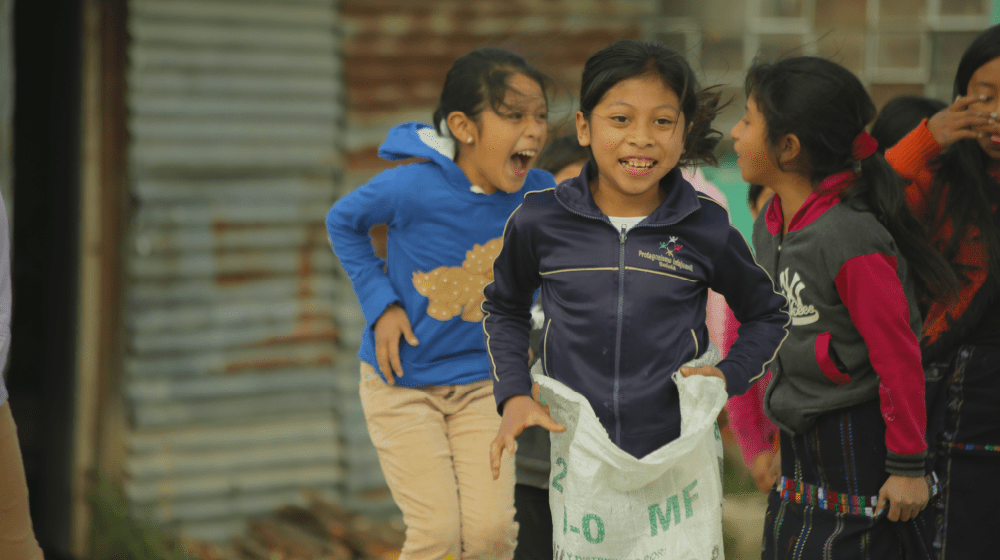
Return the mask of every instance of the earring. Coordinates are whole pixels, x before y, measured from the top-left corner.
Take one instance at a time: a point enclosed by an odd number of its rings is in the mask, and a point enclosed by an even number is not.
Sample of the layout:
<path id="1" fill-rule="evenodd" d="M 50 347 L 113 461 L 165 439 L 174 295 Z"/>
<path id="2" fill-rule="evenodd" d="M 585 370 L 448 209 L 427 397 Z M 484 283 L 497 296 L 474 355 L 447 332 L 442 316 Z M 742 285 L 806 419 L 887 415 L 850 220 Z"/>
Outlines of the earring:
<path id="1" fill-rule="evenodd" d="M 471 144 L 474 138 L 470 137 L 465 141 L 469 144 Z"/>

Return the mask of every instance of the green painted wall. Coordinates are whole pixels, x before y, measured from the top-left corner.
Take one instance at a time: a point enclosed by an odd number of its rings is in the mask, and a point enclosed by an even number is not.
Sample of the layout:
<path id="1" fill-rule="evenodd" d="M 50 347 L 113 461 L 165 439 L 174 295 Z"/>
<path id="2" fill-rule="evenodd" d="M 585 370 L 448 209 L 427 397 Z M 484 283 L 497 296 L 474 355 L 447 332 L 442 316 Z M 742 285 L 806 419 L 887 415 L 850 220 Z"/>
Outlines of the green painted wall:
<path id="1" fill-rule="evenodd" d="M 743 181 L 736 163 L 736 155 L 728 152 L 720 160 L 720 168 L 703 167 L 702 170 L 707 178 L 715 184 L 726 196 L 733 225 L 741 232 L 749 243 L 751 238 L 752 226 L 752 220 L 747 203 L 747 191 L 748 185 Z"/>
<path id="2" fill-rule="evenodd" d="M 993 24 L 997 24 L 1000 23 L 1000 0 L 993 0 L 992 21 Z"/>

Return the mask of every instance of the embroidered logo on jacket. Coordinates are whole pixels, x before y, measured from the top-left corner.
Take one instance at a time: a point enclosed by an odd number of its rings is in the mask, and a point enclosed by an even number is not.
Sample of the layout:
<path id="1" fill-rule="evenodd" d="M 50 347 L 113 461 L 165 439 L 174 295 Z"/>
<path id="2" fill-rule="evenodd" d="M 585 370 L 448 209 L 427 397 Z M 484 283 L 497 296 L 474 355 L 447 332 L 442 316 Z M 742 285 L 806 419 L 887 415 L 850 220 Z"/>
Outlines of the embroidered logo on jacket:
<path id="1" fill-rule="evenodd" d="M 670 236 L 668 242 L 661 242 L 660 249 L 665 249 L 669 256 L 673 257 L 675 252 L 679 252 L 684 246 L 677 244 L 678 237 L 674 236 Z"/>
<path id="2" fill-rule="evenodd" d="M 789 282 L 790 271 L 787 267 L 779 276 L 779 282 L 782 292 L 789 304 L 789 313 L 792 319 L 792 325 L 807 325 L 816 322 L 820 317 L 819 313 L 813 305 L 806 305 L 802 300 L 801 293 L 806 287 L 800 276 L 796 271 Z"/>
<path id="3" fill-rule="evenodd" d="M 412 280 L 415 290 L 430 300 L 426 311 L 429 316 L 440 321 L 450 320 L 459 314 L 464 321 L 479 322 L 485 317 L 480 308 L 484 299 L 483 288 L 494 279 L 493 264 L 502 246 L 502 238 L 498 237 L 482 245 L 477 244 L 466 253 L 466 260 L 459 267 L 439 267 L 429 272 L 414 272 Z"/>
<path id="4" fill-rule="evenodd" d="M 666 251 L 665 255 L 639 250 L 639 256 L 653 261 L 657 263 L 659 267 L 668 269 L 672 271 L 684 270 L 689 272 L 693 271 L 693 265 L 685 262 L 676 257 L 676 253 L 680 252 L 683 248 L 682 244 L 678 244 L 678 237 L 674 236 L 670 236 L 668 241 L 664 242 L 660 242 L 659 248 Z"/>

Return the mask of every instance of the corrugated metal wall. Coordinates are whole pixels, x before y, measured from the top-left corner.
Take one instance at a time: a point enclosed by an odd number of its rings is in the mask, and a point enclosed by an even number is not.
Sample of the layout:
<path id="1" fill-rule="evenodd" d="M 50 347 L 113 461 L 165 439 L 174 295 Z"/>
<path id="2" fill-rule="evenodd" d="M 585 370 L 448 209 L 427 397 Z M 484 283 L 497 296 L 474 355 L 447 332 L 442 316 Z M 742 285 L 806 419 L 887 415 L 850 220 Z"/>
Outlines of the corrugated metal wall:
<path id="1" fill-rule="evenodd" d="M 126 395 L 132 426 L 128 447 L 126 492 L 138 512 L 191 537 L 218 541 L 244 529 L 246 516 L 302 501 L 301 488 L 315 488 L 332 497 L 339 496 L 343 478 L 341 433 L 336 413 L 338 397 L 337 301 L 337 268 L 322 222 L 335 197 L 343 163 L 339 144 L 343 117 L 341 26 L 336 0 L 130 0 L 128 26 L 129 181 L 135 210 L 126 246 Z"/>

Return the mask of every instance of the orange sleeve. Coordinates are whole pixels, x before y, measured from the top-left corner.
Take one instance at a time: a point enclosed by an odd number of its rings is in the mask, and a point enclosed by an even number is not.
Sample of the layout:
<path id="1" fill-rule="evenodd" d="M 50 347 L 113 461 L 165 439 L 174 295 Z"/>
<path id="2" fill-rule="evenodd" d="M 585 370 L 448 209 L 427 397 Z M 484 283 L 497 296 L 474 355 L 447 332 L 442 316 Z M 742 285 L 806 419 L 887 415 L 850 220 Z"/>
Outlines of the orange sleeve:
<path id="1" fill-rule="evenodd" d="M 907 181 L 906 192 L 907 203 L 918 219 L 925 222 L 929 219 L 927 206 L 927 199 L 933 180 L 933 174 L 929 167 L 930 160 L 937 156 L 943 149 L 934 138 L 927 127 L 927 120 L 925 119 L 918 126 L 894 146 L 886 150 L 885 156 L 892 167 Z"/>

